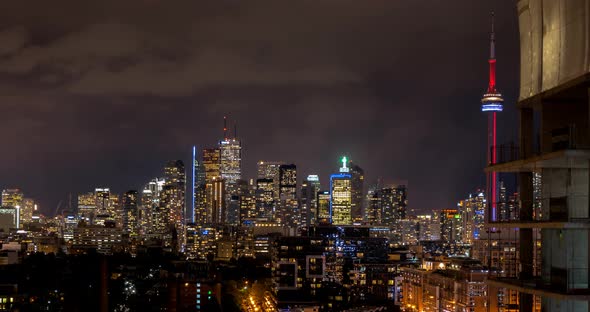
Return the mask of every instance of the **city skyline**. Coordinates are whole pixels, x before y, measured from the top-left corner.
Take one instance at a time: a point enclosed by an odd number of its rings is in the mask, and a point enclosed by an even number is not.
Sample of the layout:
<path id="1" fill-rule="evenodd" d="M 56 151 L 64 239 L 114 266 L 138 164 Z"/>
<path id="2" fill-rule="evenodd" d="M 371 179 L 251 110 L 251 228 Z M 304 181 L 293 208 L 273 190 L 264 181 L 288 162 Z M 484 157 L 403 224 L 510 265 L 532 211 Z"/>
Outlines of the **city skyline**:
<path id="1" fill-rule="evenodd" d="M 59 0 L 48 2 L 21 1 L 0 3 L 0 130 L 2 137 L 0 165 L 0 311 L 219 311 L 560 312 L 589 311 L 590 301 L 590 0 L 442 1 L 339 0 L 251 1 L 150 0 L 98 1 Z"/>
<path id="2" fill-rule="evenodd" d="M 243 144 L 243 176 L 254 178 L 257 160 L 279 160 L 298 165 L 299 177 L 319 173 L 323 184 L 334 169 L 334 160 L 345 154 L 362 167 L 369 182 L 381 177 L 408 180 L 410 207 L 425 209 L 450 207 L 466 192 L 483 184 L 485 118 L 479 111 L 478 99 L 485 87 L 489 10 L 496 11 L 498 78 L 506 103 L 498 142 L 511 141 L 515 132 L 518 55 L 517 19 L 512 3 L 485 4 L 468 1 L 430 4 L 425 14 L 425 4 L 341 2 L 341 15 L 326 21 L 323 16 L 332 11 L 330 3 L 299 2 L 286 11 L 262 0 L 261 5 L 226 7 L 222 4 L 212 4 L 192 9 L 188 2 L 182 4 L 202 20 L 156 1 L 145 6 L 145 13 L 133 9 L 133 3 L 118 5 L 111 2 L 92 4 L 93 10 L 65 0 L 74 18 L 47 18 L 58 24 L 48 25 L 34 18 L 39 11 L 54 17 L 61 13 L 40 3 L 29 9 L 25 3 L 4 4 L 7 14 L 0 24 L 0 38 L 6 43 L 0 64 L 3 100 L 0 114 L 8 117 L 0 125 L 11 152 L 0 155 L 0 189 L 18 187 L 37 200 L 42 211 L 51 214 L 61 199 L 65 205 L 69 193 L 78 194 L 106 185 L 120 193 L 139 187 L 160 173 L 161 167 L 167 160 L 180 159 L 189 165 L 191 146 L 213 147 L 221 136 L 221 121 L 224 115 L 236 121 Z M 159 35 L 147 38 L 153 16 L 158 16 Z M 290 34 L 289 39 L 265 26 L 274 23 Z M 108 19 L 95 12 L 118 9 L 118 15 Z M 158 75 L 186 65 L 187 69 L 176 76 Z M 116 71 L 129 81 L 123 85 L 110 77 Z M 215 71 L 215 77 L 203 77 L 200 68 Z M 406 22 L 416 26 L 404 32 L 396 31 Z M 316 28 L 313 32 L 299 21 L 303 18 Z M 152 60 L 157 68 L 144 65 L 144 59 Z M 445 28 L 437 27 L 445 20 Z"/>

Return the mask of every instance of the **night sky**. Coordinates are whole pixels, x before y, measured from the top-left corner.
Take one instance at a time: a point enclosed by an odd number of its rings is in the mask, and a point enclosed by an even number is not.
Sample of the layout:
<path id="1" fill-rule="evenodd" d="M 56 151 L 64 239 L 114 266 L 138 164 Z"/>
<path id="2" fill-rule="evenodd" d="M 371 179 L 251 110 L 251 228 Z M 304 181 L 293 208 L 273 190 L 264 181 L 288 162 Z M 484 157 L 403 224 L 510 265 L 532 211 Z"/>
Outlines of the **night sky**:
<path id="1" fill-rule="evenodd" d="M 325 185 L 329 174 L 338 170 L 340 155 L 346 155 L 365 169 L 367 183 L 381 177 L 386 181 L 408 180 L 410 208 L 423 209 L 453 207 L 458 200 L 484 183 L 486 116 L 480 112 L 480 98 L 487 85 L 489 11 L 496 11 L 498 86 L 506 101 L 506 108 L 499 118 L 499 143 L 512 141 L 517 135 L 515 103 L 518 89 L 519 61 L 517 12 L 515 1 L 431 0 L 418 1 L 402 0 L 184 1 L 130 0 L 88 1 L 2 1 L 0 9 L 0 188 L 20 187 L 28 197 L 37 199 L 45 213 L 52 214 L 60 200 L 107 185 L 117 192 L 141 188 L 150 178 L 162 175 L 162 167 L 169 158 L 189 161 L 192 144 L 202 147 L 214 146 L 222 136 L 223 115 L 238 123 L 238 135 L 243 143 L 243 169 L 245 178 L 254 178 L 257 160 L 281 160 L 297 164 L 300 177 L 317 172 Z"/>

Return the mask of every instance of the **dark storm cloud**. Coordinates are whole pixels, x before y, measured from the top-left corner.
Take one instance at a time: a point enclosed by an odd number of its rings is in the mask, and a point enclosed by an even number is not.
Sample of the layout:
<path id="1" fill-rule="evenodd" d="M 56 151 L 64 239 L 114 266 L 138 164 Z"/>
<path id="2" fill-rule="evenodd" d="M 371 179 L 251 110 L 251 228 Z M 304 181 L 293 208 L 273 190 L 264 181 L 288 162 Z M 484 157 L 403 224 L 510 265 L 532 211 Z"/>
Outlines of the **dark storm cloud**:
<path id="1" fill-rule="evenodd" d="M 159 175 L 161 166 L 167 159 L 186 158 L 190 145 L 211 146 L 220 136 L 221 117 L 227 113 L 238 122 L 238 132 L 244 143 L 245 176 L 252 177 L 258 159 L 291 161 L 298 164 L 302 175 L 319 172 L 323 180 L 338 166 L 337 157 L 345 152 L 367 170 L 368 179 L 409 180 L 411 206 L 418 208 L 436 208 L 449 205 L 483 181 L 485 119 L 478 110 L 478 99 L 485 85 L 488 6 L 479 1 L 355 1 L 351 0 L 295 1 L 63 1 L 22 1 L 0 4 L 0 127 L 5 147 L 0 155 L 0 187 L 21 186 L 29 195 L 41 199 L 44 205 L 53 206 L 69 192 L 82 192 L 100 185 L 109 185 L 121 192 L 128 188 L 137 188 L 152 176 Z M 499 29 L 499 82 L 509 101 L 515 97 L 518 61 L 516 12 L 513 3 L 505 1 L 495 6 Z"/>

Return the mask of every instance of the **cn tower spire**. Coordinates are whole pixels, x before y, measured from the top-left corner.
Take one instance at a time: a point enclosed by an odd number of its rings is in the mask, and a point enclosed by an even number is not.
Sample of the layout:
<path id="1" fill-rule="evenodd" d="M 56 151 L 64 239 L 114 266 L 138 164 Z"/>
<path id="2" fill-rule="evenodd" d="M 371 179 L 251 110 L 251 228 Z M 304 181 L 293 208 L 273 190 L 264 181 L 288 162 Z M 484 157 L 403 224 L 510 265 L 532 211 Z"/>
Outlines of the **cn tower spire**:
<path id="1" fill-rule="evenodd" d="M 496 72 L 495 45 L 495 41 L 494 18 L 494 14 L 495 13 L 491 12 L 491 22 L 490 45 L 490 56 L 488 61 L 489 63 L 489 83 L 487 93 L 497 93 L 496 86 Z"/>
<path id="2" fill-rule="evenodd" d="M 490 59 L 495 59 L 495 34 L 494 21 L 494 13 L 492 10 L 491 15 L 491 24 L 490 43 Z"/>

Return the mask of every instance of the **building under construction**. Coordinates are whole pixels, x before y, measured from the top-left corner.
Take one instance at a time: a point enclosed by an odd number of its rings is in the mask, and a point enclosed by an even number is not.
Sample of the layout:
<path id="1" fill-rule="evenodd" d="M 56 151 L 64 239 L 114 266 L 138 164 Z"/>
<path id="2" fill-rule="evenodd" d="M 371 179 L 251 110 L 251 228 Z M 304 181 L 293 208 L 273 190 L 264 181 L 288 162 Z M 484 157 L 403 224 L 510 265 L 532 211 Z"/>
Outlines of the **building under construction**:
<path id="1" fill-rule="evenodd" d="M 517 5 L 520 29 L 521 63 L 520 95 L 518 103 L 519 117 L 519 146 L 512 147 L 512 157 L 503 157 L 489 165 L 486 172 L 505 173 L 516 173 L 520 199 L 518 218 L 510 220 L 488 220 L 488 228 L 507 231 L 514 228 L 518 233 L 517 249 L 519 257 L 512 259 L 518 269 L 516 276 L 491 276 L 489 286 L 519 291 L 518 309 L 523 312 L 539 308 L 534 299 L 538 296 L 542 311 L 589 311 L 590 290 L 588 283 L 590 276 L 590 209 L 588 197 L 590 188 L 590 140 L 589 111 L 590 99 L 590 0 L 520 0 Z M 535 261 L 537 249 L 540 249 L 540 261 Z M 540 194 L 535 194 L 535 185 L 540 185 Z"/>

